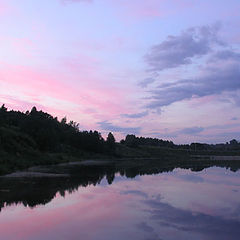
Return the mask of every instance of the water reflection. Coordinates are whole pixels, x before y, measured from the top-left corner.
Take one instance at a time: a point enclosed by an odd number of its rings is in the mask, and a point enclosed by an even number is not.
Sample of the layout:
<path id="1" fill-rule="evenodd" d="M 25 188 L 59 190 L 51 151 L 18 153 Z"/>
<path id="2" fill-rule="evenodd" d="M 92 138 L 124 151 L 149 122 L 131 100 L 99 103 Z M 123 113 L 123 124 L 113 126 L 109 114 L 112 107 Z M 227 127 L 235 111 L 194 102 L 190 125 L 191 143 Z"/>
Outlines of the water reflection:
<path id="1" fill-rule="evenodd" d="M 0 212 L 3 207 L 14 204 L 22 204 L 25 206 L 34 207 L 41 204 L 45 205 L 51 201 L 56 195 L 58 192 L 62 197 L 67 193 L 71 193 L 77 191 L 79 187 L 86 187 L 90 185 L 95 185 L 100 184 L 105 177 L 107 181 L 106 184 L 112 184 L 114 180 L 115 182 L 123 180 L 120 176 L 137 180 L 138 176 L 146 175 L 150 175 L 169 172 L 170 173 L 176 168 L 171 166 L 166 167 L 158 166 L 158 162 L 151 162 L 150 160 L 148 164 L 134 164 L 134 166 L 130 166 L 122 164 L 116 164 L 109 162 L 99 165 L 70 165 L 64 166 L 60 165 L 51 167 L 43 168 L 43 172 L 58 173 L 67 173 L 72 177 L 60 178 L 35 178 L 31 179 L 27 178 L 20 178 L 16 179 L 12 178 L 4 178 L 0 179 Z M 204 182 L 203 177 L 188 173 L 185 175 L 179 175 L 180 178 L 186 181 L 199 182 Z M 208 165 L 204 166 L 186 166 L 185 169 L 191 169 L 192 172 L 199 172 L 209 167 Z M 236 166 L 226 166 L 224 167 L 234 172 L 239 169 L 238 163 Z M 218 183 L 223 182 L 220 178 Z M 116 174 L 120 175 L 116 178 L 115 178 Z"/>
<path id="2" fill-rule="evenodd" d="M 103 166 L 83 171 L 81 177 L 51 179 L 36 179 L 32 180 L 22 179 L 18 181 L 5 179 L 0 181 L 2 210 L 0 214 L 0 227 L 1 239 L 8 240 L 22 239 L 26 240 L 85 239 L 107 240 L 114 239 L 118 240 L 123 239 L 157 240 L 162 239 L 168 240 L 179 239 L 212 239 L 239 239 L 240 231 L 240 187 L 239 172 L 234 172 L 221 168 L 214 167 L 195 172 L 189 169 L 159 169 L 159 173 L 147 171 L 148 175 L 144 175 L 141 169 L 141 176 L 133 177 L 136 173 L 136 168 L 120 173 L 119 169 Z M 31 206 L 31 208 L 23 206 Z"/>

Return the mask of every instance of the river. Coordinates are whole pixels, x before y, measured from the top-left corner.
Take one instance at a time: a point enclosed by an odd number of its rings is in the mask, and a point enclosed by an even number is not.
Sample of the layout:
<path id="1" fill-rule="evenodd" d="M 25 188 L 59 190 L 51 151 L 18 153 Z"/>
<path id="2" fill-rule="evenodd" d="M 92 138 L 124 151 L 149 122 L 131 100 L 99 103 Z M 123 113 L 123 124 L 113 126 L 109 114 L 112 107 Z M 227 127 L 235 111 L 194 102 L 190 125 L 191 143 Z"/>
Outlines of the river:
<path id="1" fill-rule="evenodd" d="M 172 171 L 149 175 L 126 176 L 120 173 L 94 178 L 91 174 L 91 178 L 85 181 L 77 179 L 60 178 L 56 179 L 52 178 L 17 179 L 1 180 L 0 192 L 1 198 L 0 227 L 0 240 L 7 240 L 125 240 L 202 240 L 238 240 L 240 235 L 240 171 L 234 172 L 224 168 L 216 167 L 211 167 L 198 171 L 177 168 Z"/>

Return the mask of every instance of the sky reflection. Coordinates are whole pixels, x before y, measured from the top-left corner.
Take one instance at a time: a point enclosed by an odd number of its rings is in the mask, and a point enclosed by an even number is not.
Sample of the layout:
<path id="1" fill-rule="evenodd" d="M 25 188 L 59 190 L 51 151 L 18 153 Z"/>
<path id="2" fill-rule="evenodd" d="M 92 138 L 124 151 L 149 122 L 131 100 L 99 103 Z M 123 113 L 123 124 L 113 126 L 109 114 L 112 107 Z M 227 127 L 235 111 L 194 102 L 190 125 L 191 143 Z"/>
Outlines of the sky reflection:
<path id="1" fill-rule="evenodd" d="M 212 239 L 239 239 L 240 231 L 240 195 L 239 172 L 234 173 L 222 168 L 211 168 L 198 172 L 192 172 L 188 170 L 177 169 L 170 173 L 164 173 L 156 175 L 138 177 L 138 181 L 118 176 L 112 185 L 107 185 L 104 179 L 100 185 L 94 186 L 82 187 L 72 194 L 66 194 L 64 198 L 59 194 L 48 204 L 31 208 L 25 207 L 21 204 L 3 208 L 0 214 L 0 227 L 1 239 L 8 240 L 56 240 L 95 239 L 99 240 L 126 239 L 154 240 L 161 239 L 170 240 L 177 239 Z"/>

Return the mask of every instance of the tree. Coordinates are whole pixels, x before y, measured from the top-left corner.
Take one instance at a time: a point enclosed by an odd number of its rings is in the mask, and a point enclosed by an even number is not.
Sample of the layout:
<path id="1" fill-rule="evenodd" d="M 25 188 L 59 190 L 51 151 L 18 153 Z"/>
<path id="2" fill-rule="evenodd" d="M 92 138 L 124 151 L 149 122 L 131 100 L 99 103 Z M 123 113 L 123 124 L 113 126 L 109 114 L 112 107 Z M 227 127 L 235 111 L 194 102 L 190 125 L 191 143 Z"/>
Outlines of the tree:
<path id="1" fill-rule="evenodd" d="M 63 119 L 62 117 L 61 124 L 65 125 L 67 122 L 67 120 L 66 115 Z"/>
<path id="2" fill-rule="evenodd" d="M 37 108 L 34 106 L 31 110 L 31 114 L 35 114 L 37 112 Z"/>
<path id="3" fill-rule="evenodd" d="M 108 134 L 106 142 L 109 149 L 111 150 L 115 150 L 115 141 L 116 143 L 114 135 L 110 132 L 108 133 L 110 134 Z"/>
<path id="4" fill-rule="evenodd" d="M 137 139 L 135 135 L 127 135 L 125 139 L 125 142 L 126 146 L 131 147 L 137 147 L 138 146 Z"/>
<path id="5" fill-rule="evenodd" d="M 233 139 L 230 141 L 230 145 L 237 145 L 238 143 L 239 142 L 235 139 Z"/>
<path id="6" fill-rule="evenodd" d="M 7 112 L 7 107 L 6 109 L 5 104 L 3 104 L 0 109 L 0 111 L 5 112 Z"/>

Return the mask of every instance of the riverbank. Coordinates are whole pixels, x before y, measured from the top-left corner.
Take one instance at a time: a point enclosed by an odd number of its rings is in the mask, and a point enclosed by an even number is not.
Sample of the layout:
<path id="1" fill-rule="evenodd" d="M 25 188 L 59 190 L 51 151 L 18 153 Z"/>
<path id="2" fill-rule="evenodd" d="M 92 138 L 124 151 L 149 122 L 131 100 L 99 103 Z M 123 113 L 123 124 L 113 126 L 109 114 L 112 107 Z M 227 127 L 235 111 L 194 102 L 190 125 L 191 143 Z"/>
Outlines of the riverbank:
<path id="1" fill-rule="evenodd" d="M 2 175 L 0 178 L 37 178 L 68 177 L 79 177 L 86 176 L 86 173 L 93 171 L 93 173 L 104 170 L 104 171 L 109 172 L 114 170 L 114 172 L 132 172 L 132 173 L 136 171 L 141 173 L 150 172 L 168 171 L 177 168 L 187 168 L 194 169 L 197 171 L 206 168 L 214 166 L 224 167 L 236 171 L 240 169 L 240 161 L 235 157 L 233 161 L 229 156 L 224 159 L 224 156 L 221 156 L 221 160 L 203 159 L 188 159 L 184 160 L 180 159 L 170 159 L 167 161 L 157 158 L 135 158 L 131 159 L 127 158 L 114 158 L 109 159 L 105 158 L 93 159 L 87 159 L 79 161 L 68 162 L 56 164 L 46 165 L 33 166 L 20 171 L 13 172 L 9 174 Z"/>
<path id="2" fill-rule="evenodd" d="M 240 156 L 224 156 L 208 155 L 191 155 L 191 157 L 190 155 L 191 159 L 203 161 L 201 160 L 207 160 L 222 161 L 240 161 Z"/>
<path id="3" fill-rule="evenodd" d="M 77 150 L 69 149 L 69 151 L 64 153 L 52 153 L 36 151 L 19 153 L 9 153 L 0 151 L 0 175 L 5 175 L 21 171 L 28 172 L 24 174 L 24 176 L 29 175 L 30 170 L 26 171 L 26 169 L 33 168 L 40 168 L 37 166 L 55 166 L 59 164 L 68 168 L 72 165 L 82 163 L 87 167 L 91 164 L 96 166 L 104 161 L 115 165 L 122 165 L 128 167 L 142 165 L 147 167 L 150 165 L 155 168 L 168 166 L 175 167 L 187 166 L 191 165 L 195 166 L 199 165 L 203 166 L 207 165 L 222 164 L 228 165 L 230 164 L 237 165 L 240 160 L 240 153 L 236 151 L 227 152 L 219 151 L 194 151 L 182 149 L 178 149 L 159 147 L 148 146 L 130 147 L 117 143 L 116 145 L 115 152 L 110 154 L 107 152 L 104 154 L 88 152 L 81 150 Z M 50 167 L 53 171 L 55 170 Z"/>

